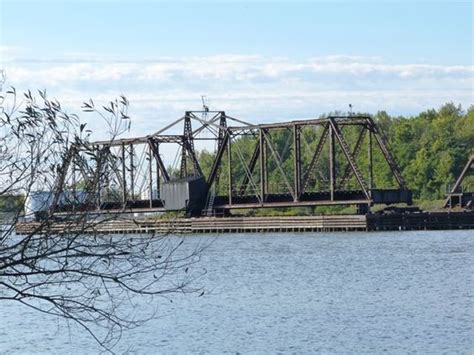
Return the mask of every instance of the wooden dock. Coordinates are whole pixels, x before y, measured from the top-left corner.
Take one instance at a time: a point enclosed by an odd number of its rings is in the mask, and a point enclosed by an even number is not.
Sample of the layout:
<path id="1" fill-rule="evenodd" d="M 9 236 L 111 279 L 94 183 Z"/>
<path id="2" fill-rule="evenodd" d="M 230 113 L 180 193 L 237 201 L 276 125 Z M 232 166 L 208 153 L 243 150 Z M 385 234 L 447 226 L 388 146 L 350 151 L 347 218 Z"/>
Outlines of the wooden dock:
<path id="1" fill-rule="evenodd" d="M 250 233 L 273 232 L 311 232 L 334 231 L 365 231 L 367 225 L 365 215 L 332 215 L 330 216 L 266 217 L 217 217 L 183 218 L 164 220 L 121 220 L 105 221 L 87 229 L 85 232 L 110 234 L 119 233 L 174 233 L 178 234 L 219 233 Z M 39 226 L 39 222 L 25 222 L 16 224 L 16 234 L 29 234 Z M 58 233 L 65 230 L 73 232 L 75 228 L 69 223 L 57 222 L 50 226 L 50 231 Z"/>
<path id="2" fill-rule="evenodd" d="M 356 215 L 291 216 L 271 217 L 212 217 L 147 220 L 120 219 L 100 222 L 84 231 L 86 233 L 117 234 L 136 234 L 151 233 L 162 234 L 169 233 L 180 234 L 221 233 L 273 233 L 296 232 L 325 232 L 348 231 L 375 231 L 398 230 L 431 230 L 454 229 L 474 229 L 474 212 L 421 212 L 417 213 L 403 213 Z M 49 231 L 60 233 L 66 231 L 72 232 L 80 230 L 73 223 L 57 222 L 50 226 Z M 23 222 L 16 225 L 16 234 L 28 234 L 34 232 L 39 226 L 39 222 Z"/>

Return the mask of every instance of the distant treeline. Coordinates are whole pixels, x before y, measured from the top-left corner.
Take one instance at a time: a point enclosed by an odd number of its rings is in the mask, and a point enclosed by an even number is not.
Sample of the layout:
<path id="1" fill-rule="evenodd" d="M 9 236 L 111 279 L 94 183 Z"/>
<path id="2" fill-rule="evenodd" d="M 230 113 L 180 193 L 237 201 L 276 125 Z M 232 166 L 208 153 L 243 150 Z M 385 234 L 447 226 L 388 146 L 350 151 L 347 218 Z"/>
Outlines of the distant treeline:
<path id="1" fill-rule="evenodd" d="M 7 194 L 9 195 L 0 195 L 0 212 L 16 212 L 23 208 L 24 199 L 22 196 L 18 195 L 11 195 Z"/>
<path id="2" fill-rule="evenodd" d="M 386 133 L 393 153 L 397 160 L 408 185 L 412 190 L 416 199 L 425 200 L 433 200 L 443 198 L 447 189 L 452 186 L 466 163 L 470 154 L 474 152 L 474 106 L 470 106 L 467 111 L 463 111 L 462 107 L 449 103 L 443 106 L 438 110 L 429 110 L 412 117 L 405 117 L 401 116 L 393 117 L 384 112 L 380 112 L 376 115 L 376 119 Z M 474 189 L 474 180 L 472 174 L 463 184 L 465 188 Z"/>

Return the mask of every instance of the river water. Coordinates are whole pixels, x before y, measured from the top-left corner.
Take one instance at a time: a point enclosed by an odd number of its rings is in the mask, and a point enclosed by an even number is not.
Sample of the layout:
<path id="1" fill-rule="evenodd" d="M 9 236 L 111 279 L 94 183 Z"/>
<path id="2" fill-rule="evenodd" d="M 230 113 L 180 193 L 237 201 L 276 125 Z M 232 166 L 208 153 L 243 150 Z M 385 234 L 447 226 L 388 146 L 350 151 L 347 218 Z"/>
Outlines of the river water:
<path id="1" fill-rule="evenodd" d="M 192 236 L 185 239 L 188 246 L 198 240 L 213 241 L 204 253 L 200 266 L 207 269 L 207 275 L 198 282 L 206 288 L 205 295 L 180 295 L 163 305 L 161 317 L 125 334 L 114 350 L 118 352 L 170 354 L 194 353 L 198 354 L 245 353 L 394 353 L 474 353 L 474 231 L 426 231 L 421 232 L 258 234 L 210 236 Z M 9 354 L 38 353 L 96 353 L 100 350 L 91 338 L 77 329 L 69 332 L 62 320 L 50 318 L 19 305 L 0 302 L 0 352 Z"/>

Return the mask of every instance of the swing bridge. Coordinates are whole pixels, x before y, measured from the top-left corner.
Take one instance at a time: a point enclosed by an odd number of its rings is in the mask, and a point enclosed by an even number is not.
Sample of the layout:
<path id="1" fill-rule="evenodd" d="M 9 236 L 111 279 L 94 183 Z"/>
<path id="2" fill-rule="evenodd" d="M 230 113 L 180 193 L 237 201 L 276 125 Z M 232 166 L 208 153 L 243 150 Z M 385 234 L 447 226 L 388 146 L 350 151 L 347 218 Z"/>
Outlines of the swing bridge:
<path id="1" fill-rule="evenodd" d="M 411 192 L 407 187 L 381 129 L 369 115 L 335 116 L 266 124 L 252 124 L 227 115 L 224 111 L 186 111 L 184 116 L 151 135 L 94 142 L 72 146 L 64 159 L 57 179 L 54 203 L 57 212 L 68 213 L 78 209 L 95 213 L 155 212 L 173 210 L 185 210 L 189 216 L 212 215 L 226 215 L 233 209 L 277 208 L 338 205 L 355 205 L 359 213 L 367 213 L 374 204 L 412 203 Z M 389 177 L 378 179 L 378 168 L 384 164 L 388 165 Z M 172 148 L 176 153 L 175 166 L 167 165 Z M 392 186 L 379 186 L 378 181 L 392 181 Z M 66 194 L 74 197 L 65 203 L 60 196 Z M 196 147 L 206 143 L 204 152 Z"/>

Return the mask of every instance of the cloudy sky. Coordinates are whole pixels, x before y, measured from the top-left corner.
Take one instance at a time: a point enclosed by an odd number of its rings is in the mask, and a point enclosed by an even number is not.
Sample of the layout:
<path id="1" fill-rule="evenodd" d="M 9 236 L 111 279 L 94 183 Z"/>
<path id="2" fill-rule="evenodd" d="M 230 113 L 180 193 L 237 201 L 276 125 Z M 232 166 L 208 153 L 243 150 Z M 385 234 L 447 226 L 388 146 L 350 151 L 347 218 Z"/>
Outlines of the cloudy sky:
<path id="1" fill-rule="evenodd" d="M 461 104 L 465 107 L 474 102 L 473 29 L 473 2 L 430 2 L 426 1 L 374 2 L 228 2 L 90 1 L 0 1 L 0 68 L 6 70 L 7 84 L 22 89 L 44 88 L 66 106 L 70 112 L 80 112 L 81 102 L 91 97 L 97 102 L 105 102 L 121 94 L 127 95 L 131 103 L 130 113 L 134 121 L 130 134 L 152 133 L 187 110 L 200 108 L 202 95 L 207 95 L 212 109 L 225 110 L 229 115 L 255 122 L 269 122 L 284 119 L 314 117 L 324 112 L 347 109 L 350 102 L 357 111 L 375 113 L 382 109 L 392 114 L 413 114 L 429 108 L 436 108 L 449 101 Z M 90 124 L 100 132 L 98 124 L 93 119 Z"/>

